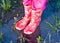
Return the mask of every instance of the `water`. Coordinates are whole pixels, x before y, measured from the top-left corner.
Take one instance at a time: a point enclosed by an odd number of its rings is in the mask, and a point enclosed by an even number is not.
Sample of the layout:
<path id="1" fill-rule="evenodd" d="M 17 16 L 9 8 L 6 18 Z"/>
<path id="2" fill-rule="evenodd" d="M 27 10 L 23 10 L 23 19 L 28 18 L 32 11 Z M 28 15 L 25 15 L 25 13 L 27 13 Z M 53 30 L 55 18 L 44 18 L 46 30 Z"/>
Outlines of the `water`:
<path id="1" fill-rule="evenodd" d="M 52 9 L 56 9 L 54 7 L 56 6 L 54 6 L 53 5 L 55 5 L 55 3 L 54 3 L 51 5 L 53 6 L 53 7 L 52 8 L 50 4 L 47 4 L 47 8 L 45 10 L 42 15 L 42 20 L 40 26 L 41 36 L 43 39 L 42 43 L 56 43 L 60 43 L 60 29 L 56 31 L 58 32 L 54 33 L 53 32 L 51 29 L 51 27 L 47 27 L 49 26 L 44 22 L 45 20 L 49 21 L 53 24 L 55 24 L 55 22 L 53 18 L 53 16 L 57 15 L 59 18 L 60 20 L 60 11 L 57 12 Z M 12 40 L 13 43 L 17 43 L 17 41 L 16 41 L 19 36 L 17 32 L 15 31 L 10 31 L 14 28 L 11 27 L 14 25 L 15 20 L 13 19 L 12 19 L 7 23 L 9 24 L 5 24 L 1 27 L 0 28 L 0 33 L 1 31 L 4 35 L 4 43 L 10 43 Z M 22 12 L 18 18 L 19 20 L 20 18 L 23 13 Z M 45 41 L 46 42 L 44 42 L 44 41 Z M 0 43 L 1 43 L 1 42 L 0 41 Z"/>

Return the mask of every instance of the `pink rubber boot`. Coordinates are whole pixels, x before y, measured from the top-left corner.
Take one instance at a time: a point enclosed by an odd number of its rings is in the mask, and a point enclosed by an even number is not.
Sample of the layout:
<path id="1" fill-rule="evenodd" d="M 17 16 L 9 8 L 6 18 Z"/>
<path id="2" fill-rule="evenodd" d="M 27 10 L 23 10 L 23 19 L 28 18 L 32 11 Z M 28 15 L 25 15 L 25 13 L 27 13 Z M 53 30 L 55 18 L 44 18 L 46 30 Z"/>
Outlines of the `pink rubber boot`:
<path id="1" fill-rule="evenodd" d="M 36 11 L 38 10 L 32 10 L 31 20 L 28 26 L 24 29 L 24 33 L 26 34 L 30 34 L 34 33 L 39 24 L 41 20 L 41 16 L 43 11 L 41 10 Z"/>
<path id="2" fill-rule="evenodd" d="M 31 14 L 31 6 L 24 6 L 25 10 L 24 8 L 25 12 L 25 16 L 22 18 L 24 19 L 22 19 L 16 23 L 15 28 L 18 30 L 23 30 L 27 24 L 30 20 Z"/>

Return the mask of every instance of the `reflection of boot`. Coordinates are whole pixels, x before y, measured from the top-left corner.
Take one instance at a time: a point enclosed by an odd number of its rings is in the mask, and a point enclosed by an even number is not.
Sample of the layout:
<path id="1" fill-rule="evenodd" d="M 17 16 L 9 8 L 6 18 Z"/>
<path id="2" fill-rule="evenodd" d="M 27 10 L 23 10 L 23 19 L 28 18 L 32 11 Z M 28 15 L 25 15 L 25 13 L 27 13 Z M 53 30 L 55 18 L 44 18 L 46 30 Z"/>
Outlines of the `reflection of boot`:
<path id="1" fill-rule="evenodd" d="M 24 29 L 27 24 L 30 20 L 31 12 L 31 6 L 24 6 L 25 10 L 25 15 L 22 20 L 18 21 L 15 26 L 15 27 L 17 30 L 21 30 Z"/>
<path id="2" fill-rule="evenodd" d="M 32 10 L 31 19 L 30 23 L 28 25 L 24 30 L 25 35 L 26 34 L 30 34 L 34 33 L 34 32 L 39 24 L 39 23 L 41 20 L 42 10 L 36 11 L 38 10 Z"/>

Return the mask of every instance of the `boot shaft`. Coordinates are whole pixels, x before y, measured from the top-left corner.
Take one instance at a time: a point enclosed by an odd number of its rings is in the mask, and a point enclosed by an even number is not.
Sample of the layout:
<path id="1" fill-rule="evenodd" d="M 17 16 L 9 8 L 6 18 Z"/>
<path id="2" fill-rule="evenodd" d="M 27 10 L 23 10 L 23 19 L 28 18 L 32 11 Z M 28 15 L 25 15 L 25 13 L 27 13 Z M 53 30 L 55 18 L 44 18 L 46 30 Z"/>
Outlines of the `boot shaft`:
<path id="1" fill-rule="evenodd" d="M 27 17 L 31 16 L 31 8 L 32 10 L 31 6 L 24 6 L 25 17 L 26 16 Z"/>
<path id="2" fill-rule="evenodd" d="M 31 21 L 35 22 L 39 21 L 37 22 L 41 21 L 42 12 L 44 11 L 40 10 L 32 10 L 32 12 Z"/>

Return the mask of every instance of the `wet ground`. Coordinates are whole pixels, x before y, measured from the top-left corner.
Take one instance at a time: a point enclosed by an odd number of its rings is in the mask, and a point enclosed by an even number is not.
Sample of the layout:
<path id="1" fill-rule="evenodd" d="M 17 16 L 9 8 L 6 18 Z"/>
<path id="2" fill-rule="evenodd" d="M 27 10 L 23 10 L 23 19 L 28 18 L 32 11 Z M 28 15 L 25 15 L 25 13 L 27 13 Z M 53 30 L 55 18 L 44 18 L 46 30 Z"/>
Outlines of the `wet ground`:
<path id="1" fill-rule="evenodd" d="M 50 6 L 50 4 L 47 4 L 47 8 L 45 10 L 42 15 L 42 20 L 40 24 L 41 37 L 43 38 L 42 43 L 60 43 L 60 28 L 56 30 L 58 31 L 54 33 L 51 28 L 52 27 L 50 27 L 44 22 L 47 21 L 48 21 L 54 25 L 55 25 L 55 21 L 53 17 L 56 16 L 58 16 L 59 20 L 60 18 L 60 11 L 58 11 L 54 8 L 55 6 L 55 3 L 53 3 L 54 6 Z M 12 43 L 17 43 L 17 41 L 16 41 L 19 36 L 19 34 L 15 31 L 11 31 L 13 30 L 12 26 L 14 25 L 15 20 L 14 19 L 10 19 L 10 21 L 6 24 L 5 24 L 1 27 L 0 28 L 0 33 L 1 31 L 4 35 L 4 43 L 11 43 L 12 40 L 14 42 Z M 16 17 L 19 19 L 17 20 L 21 19 L 21 18 L 24 13 L 21 13 L 19 17 Z M 46 27 L 47 27 L 47 28 L 46 29 Z M 0 41 L 0 43 L 1 43 L 1 42 Z"/>

